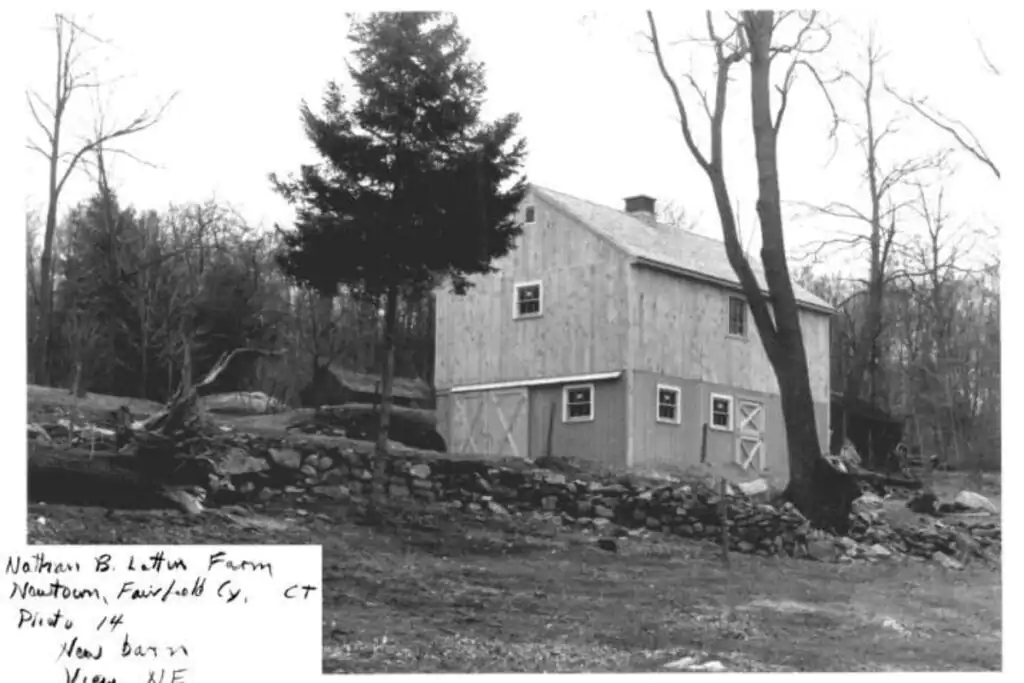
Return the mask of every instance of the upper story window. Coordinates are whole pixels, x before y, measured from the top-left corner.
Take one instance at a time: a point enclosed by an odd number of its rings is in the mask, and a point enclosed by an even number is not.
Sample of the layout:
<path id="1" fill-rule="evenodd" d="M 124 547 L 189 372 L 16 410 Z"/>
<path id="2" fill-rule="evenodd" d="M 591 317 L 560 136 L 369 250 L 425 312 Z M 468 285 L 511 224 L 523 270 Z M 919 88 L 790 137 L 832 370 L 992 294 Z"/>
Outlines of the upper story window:
<path id="1" fill-rule="evenodd" d="M 525 218 L 524 222 L 528 224 L 535 223 L 535 208 L 532 204 L 525 207 Z"/>
<path id="2" fill-rule="evenodd" d="M 514 307 L 516 319 L 538 317 L 542 315 L 542 283 L 538 281 L 519 283 L 515 285 L 515 296 Z"/>
<path id="3" fill-rule="evenodd" d="M 730 296 L 728 310 L 728 334 L 731 336 L 747 338 L 747 306 L 746 302 L 743 298 Z"/>

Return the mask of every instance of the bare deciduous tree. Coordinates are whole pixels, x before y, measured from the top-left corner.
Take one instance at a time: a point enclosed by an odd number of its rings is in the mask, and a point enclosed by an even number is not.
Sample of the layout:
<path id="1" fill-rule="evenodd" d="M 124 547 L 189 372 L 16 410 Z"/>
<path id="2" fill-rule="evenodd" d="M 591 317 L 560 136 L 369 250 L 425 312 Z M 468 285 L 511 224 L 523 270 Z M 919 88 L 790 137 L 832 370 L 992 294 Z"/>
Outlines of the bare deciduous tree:
<path id="1" fill-rule="evenodd" d="M 50 347 L 53 330 L 53 240 L 56 229 L 59 199 L 67 181 L 80 162 L 98 148 L 114 141 L 148 129 L 158 122 L 173 96 L 155 111 L 144 110 L 125 125 L 100 126 L 87 138 L 68 147 L 64 138 L 69 105 L 79 93 L 98 90 L 104 87 L 98 76 L 85 62 L 86 43 L 103 43 L 83 27 L 67 16 L 58 13 L 53 16 L 56 56 L 53 101 L 49 101 L 31 88 L 26 93 L 27 103 L 33 119 L 45 140 L 41 144 L 29 137 L 27 147 L 44 157 L 48 164 L 48 202 L 39 271 L 39 307 L 35 338 L 36 344 L 31 365 L 35 382 L 47 384 L 50 380 Z"/>
<path id="2" fill-rule="evenodd" d="M 806 416 L 815 414 L 806 354 L 799 319 L 799 313 L 788 266 L 782 220 L 777 153 L 778 137 L 798 71 L 807 71 L 821 87 L 835 117 L 835 109 L 819 74 L 807 57 L 828 47 L 832 34 L 816 13 L 745 11 L 738 16 L 729 15 L 729 32 L 720 34 L 709 11 L 706 15 L 707 39 L 715 52 L 716 70 L 712 92 L 702 92 L 691 75 L 687 79 L 698 93 L 710 122 L 710 157 L 699 149 L 692 135 L 690 118 L 675 78 L 670 74 L 664 58 L 653 13 L 647 12 L 650 36 L 659 69 L 672 94 L 687 148 L 710 181 L 722 227 L 727 257 L 740 282 L 763 345 L 778 381 L 789 450 L 790 480 L 785 495 L 818 526 L 845 530 L 850 507 L 859 490 L 853 479 L 835 470 L 822 456 L 815 422 Z M 765 295 L 743 250 L 724 173 L 723 130 L 731 66 L 746 60 L 750 66 L 752 119 L 759 192 L 756 207 L 762 238 L 761 257 L 768 291 Z M 779 105 L 773 117 L 771 100 L 773 60 L 784 54 L 791 60 L 778 86 Z M 792 17 L 801 21 L 791 42 L 775 41 L 779 25 Z"/>

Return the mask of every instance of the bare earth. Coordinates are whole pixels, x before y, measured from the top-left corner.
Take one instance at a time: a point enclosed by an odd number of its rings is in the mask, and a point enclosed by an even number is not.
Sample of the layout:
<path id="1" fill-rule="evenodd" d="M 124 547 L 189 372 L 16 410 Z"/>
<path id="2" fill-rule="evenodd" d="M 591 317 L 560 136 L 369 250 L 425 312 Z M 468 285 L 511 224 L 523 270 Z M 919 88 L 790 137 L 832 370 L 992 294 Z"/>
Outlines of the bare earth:
<path id="1" fill-rule="evenodd" d="M 325 672 L 613 672 L 662 670 L 666 663 L 688 656 L 721 662 L 728 671 L 992 671 L 1001 669 L 1001 571 L 974 564 L 954 573 L 930 563 L 894 561 L 875 564 L 834 564 L 733 554 L 728 572 L 716 547 L 656 533 L 620 540 L 617 554 L 598 549 L 592 536 L 531 518 L 479 519 L 433 507 L 392 507 L 387 526 L 367 527 L 357 505 L 340 503 L 316 506 L 276 502 L 252 506 L 246 526 L 212 515 L 191 520 L 176 512 L 114 512 L 100 509 L 31 504 L 27 514 L 29 543 L 319 544 L 323 547 L 324 586 L 323 663 Z M 96 411 L 109 400 L 115 409 L 122 399 L 99 397 L 88 401 Z M 46 410 L 49 397 L 35 393 L 36 411 Z"/>

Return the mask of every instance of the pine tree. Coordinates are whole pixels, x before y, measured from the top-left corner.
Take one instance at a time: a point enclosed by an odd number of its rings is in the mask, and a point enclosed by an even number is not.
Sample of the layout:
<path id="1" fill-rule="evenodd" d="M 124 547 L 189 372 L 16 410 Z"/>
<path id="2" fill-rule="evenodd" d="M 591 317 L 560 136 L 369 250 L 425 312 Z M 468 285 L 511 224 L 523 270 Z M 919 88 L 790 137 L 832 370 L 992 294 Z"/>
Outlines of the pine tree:
<path id="1" fill-rule="evenodd" d="M 468 56 L 470 42 L 461 34 L 456 17 L 436 12 L 375 13 L 363 19 L 353 17 L 349 37 L 355 47 L 348 71 L 355 88 L 351 98 L 335 80 L 327 84 L 319 115 L 303 102 L 300 109 L 306 135 L 321 158 L 320 164 L 302 166 L 299 174 L 284 181 L 271 174 L 272 186 L 296 209 L 295 229 L 285 232 L 279 262 L 285 273 L 301 285 L 334 297 L 340 284 L 367 299 L 384 303 L 383 358 L 380 421 L 376 451 L 379 471 L 387 448 L 397 306 L 401 298 L 416 299 L 446 281 L 458 295 L 468 291 L 471 275 L 492 272 L 492 260 L 507 254 L 522 231 L 514 216 L 527 188 L 520 171 L 525 154 L 525 141 L 515 136 L 520 117 L 514 113 L 489 123 L 480 118 L 485 89 L 483 65 Z"/>

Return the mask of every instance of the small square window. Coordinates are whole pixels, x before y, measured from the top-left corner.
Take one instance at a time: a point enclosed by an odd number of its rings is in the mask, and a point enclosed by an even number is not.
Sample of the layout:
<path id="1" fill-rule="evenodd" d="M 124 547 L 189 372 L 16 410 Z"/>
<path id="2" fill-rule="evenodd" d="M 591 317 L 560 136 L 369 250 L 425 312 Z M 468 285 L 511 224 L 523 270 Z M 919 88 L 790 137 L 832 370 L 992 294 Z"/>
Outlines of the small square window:
<path id="1" fill-rule="evenodd" d="M 733 410 L 732 412 L 733 401 L 732 397 L 727 395 L 711 394 L 710 400 L 711 404 L 711 422 L 710 426 L 714 429 L 724 431 L 732 431 L 733 427 Z"/>
<path id="2" fill-rule="evenodd" d="M 747 306 L 744 299 L 737 297 L 729 297 L 728 325 L 729 335 L 746 338 L 747 334 Z"/>
<path id="3" fill-rule="evenodd" d="M 531 205 L 525 208 L 525 223 L 530 224 L 535 223 L 535 207 Z"/>
<path id="4" fill-rule="evenodd" d="M 593 385 L 577 385 L 563 387 L 563 422 L 577 422 L 590 421 L 594 419 L 594 390 Z"/>
<path id="5" fill-rule="evenodd" d="M 530 282 L 515 285 L 515 318 L 539 317 L 542 313 L 542 295 L 540 282 Z"/>
<path id="6" fill-rule="evenodd" d="M 681 424 L 681 390 L 677 387 L 659 384 L 657 387 L 657 422 L 676 424 Z"/>

